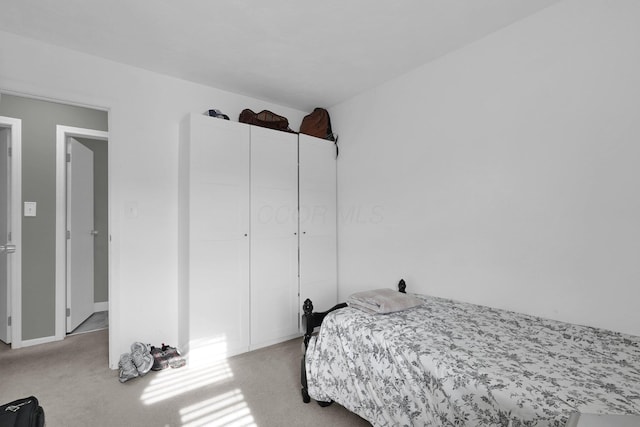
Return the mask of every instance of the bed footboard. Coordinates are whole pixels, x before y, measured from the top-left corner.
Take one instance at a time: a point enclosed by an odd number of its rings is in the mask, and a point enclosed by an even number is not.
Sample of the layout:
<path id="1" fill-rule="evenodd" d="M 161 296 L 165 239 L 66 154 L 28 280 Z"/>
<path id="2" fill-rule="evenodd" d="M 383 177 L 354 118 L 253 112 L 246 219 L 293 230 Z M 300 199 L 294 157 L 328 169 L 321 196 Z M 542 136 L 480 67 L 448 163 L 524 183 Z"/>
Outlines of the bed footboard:
<path id="1" fill-rule="evenodd" d="M 342 308 L 347 307 L 347 303 L 340 303 L 326 311 L 322 312 L 313 312 L 314 307 L 312 301 L 309 299 L 305 299 L 303 306 L 302 326 L 305 332 L 304 337 L 304 351 L 301 362 L 301 391 L 303 402 L 308 403 L 310 402 L 310 398 L 307 387 L 306 366 L 306 353 L 309 341 L 316 327 L 320 327 L 326 315 L 331 312 Z M 402 293 L 406 293 L 406 283 L 402 278 L 398 284 L 398 291 Z M 319 405 L 324 407 L 329 405 L 333 402 L 318 402 Z"/>
<path id="2" fill-rule="evenodd" d="M 340 303 L 325 312 L 313 312 L 313 304 L 310 299 L 306 299 L 303 305 L 302 325 L 305 332 L 304 337 L 304 352 L 301 361 L 301 392 L 304 403 L 310 403 L 310 397 L 307 390 L 306 365 L 306 352 L 309 341 L 316 327 L 320 326 L 326 315 L 333 311 L 346 307 L 347 303 Z M 331 402 L 317 402 L 321 406 L 327 406 L 331 404 Z"/>
<path id="3" fill-rule="evenodd" d="M 306 299 L 303 305 L 302 325 L 305 332 L 304 337 L 305 352 L 312 334 L 313 334 L 315 328 L 321 325 L 326 315 L 335 310 L 347 307 L 347 303 L 340 303 L 324 312 L 313 312 L 314 307 L 312 302 L 310 299 Z"/>

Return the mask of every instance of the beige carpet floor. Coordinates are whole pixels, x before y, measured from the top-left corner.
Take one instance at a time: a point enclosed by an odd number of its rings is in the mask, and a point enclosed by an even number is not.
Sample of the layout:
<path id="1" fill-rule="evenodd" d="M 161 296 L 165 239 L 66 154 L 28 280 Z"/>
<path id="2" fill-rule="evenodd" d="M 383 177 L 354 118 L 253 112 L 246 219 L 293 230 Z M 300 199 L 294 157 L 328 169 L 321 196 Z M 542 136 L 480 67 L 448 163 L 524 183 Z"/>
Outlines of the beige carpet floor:
<path id="1" fill-rule="evenodd" d="M 125 426 L 176 426 L 187 427 L 210 426 L 369 426 L 370 424 L 337 404 L 322 409 L 314 401 L 305 405 L 300 397 L 299 374 L 301 346 L 299 340 L 294 340 L 256 351 L 225 359 L 147 374 L 122 384 L 118 380 L 118 372 L 107 367 L 108 330 L 70 336 L 63 341 L 14 350 L 0 342 L 0 404 L 35 394 L 44 408 L 48 427 Z"/>

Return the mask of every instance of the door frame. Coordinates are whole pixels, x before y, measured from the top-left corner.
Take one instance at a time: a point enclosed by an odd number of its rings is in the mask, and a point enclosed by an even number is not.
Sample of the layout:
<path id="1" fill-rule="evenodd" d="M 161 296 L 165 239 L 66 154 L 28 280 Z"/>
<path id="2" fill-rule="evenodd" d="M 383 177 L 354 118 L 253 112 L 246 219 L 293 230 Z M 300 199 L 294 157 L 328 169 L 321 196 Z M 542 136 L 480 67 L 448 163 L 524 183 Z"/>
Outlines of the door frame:
<path id="1" fill-rule="evenodd" d="M 22 228 L 22 131 L 21 119 L 0 116 L 0 127 L 9 129 L 11 136 L 11 148 L 10 165 L 11 169 L 10 206 L 12 242 L 16 246 L 16 250 L 10 258 L 9 267 L 11 277 L 8 289 L 10 301 L 11 331 L 11 348 L 18 348 L 22 346 L 22 244 L 21 236 Z"/>
<path id="2" fill-rule="evenodd" d="M 63 340 L 66 335 L 66 291 L 67 259 L 66 240 L 67 218 L 67 205 L 66 188 L 67 184 L 66 161 L 67 150 L 66 145 L 68 137 L 77 137 L 108 142 L 109 136 L 108 132 L 67 126 L 57 125 L 56 130 L 56 239 L 55 284 L 55 340 Z M 111 231 L 111 188 L 109 185 L 108 194 L 108 226 Z M 108 257 L 109 285 L 111 291 L 111 245 L 109 245 Z M 111 292 L 109 298 L 109 312 L 111 305 Z"/>

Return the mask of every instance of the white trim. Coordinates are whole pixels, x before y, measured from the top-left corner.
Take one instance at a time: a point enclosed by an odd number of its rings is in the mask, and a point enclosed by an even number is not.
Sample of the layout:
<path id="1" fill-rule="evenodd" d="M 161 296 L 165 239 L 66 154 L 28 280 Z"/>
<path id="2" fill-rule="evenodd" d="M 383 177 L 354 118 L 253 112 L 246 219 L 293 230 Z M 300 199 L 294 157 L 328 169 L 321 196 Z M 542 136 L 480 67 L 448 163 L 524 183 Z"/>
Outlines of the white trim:
<path id="1" fill-rule="evenodd" d="M 57 125 L 57 136 L 61 132 L 67 137 L 75 137 L 91 139 L 99 140 L 104 141 L 108 141 L 108 132 L 81 128 L 65 126 L 61 125 Z M 57 139 L 57 143 L 59 142 Z"/>
<path id="2" fill-rule="evenodd" d="M 108 132 L 58 125 L 56 129 L 56 227 L 55 294 L 55 339 L 62 340 L 66 335 L 66 211 L 66 141 L 68 137 L 76 137 L 108 141 Z M 111 189 L 109 188 L 108 200 L 109 212 L 108 226 L 111 231 Z M 111 168 L 111 162 L 109 162 L 109 173 Z M 109 250 L 109 260 L 111 255 Z"/>
<path id="3" fill-rule="evenodd" d="M 110 109 L 101 105 L 88 103 L 84 102 L 77 102 L 68 100 L 61 98 L 38 95 L 30 92 L 24 91 L 17 91 L 1 87 L 0 86 L 0 94 L 4 94 L 12 96 L 37 100 L 55 103 L 59 103 L 67 105 L 90 109 L 94 110 L 103 111 L 109 112 Z"/>
<path id="4" fill-rule="evenodd" d="M 304 335 L 300 333 L 294 333 L 296 334 L 291 334 L 287 336 L 275 339 L 268 340 L 255 344 L 249 346 L 248 351 L 252 351 L 260 349 L 266 347 L 278 344 L 292 339 L 296 339 L 300 338 Z"/>
<path id="5" fill-rule="evenodd" d="M 108 311 L 109 307 L 109 305 L 108 301 L 103 301 L 105 302 L 98 302 L 94 303 L 94 312 L 107 311 Z"/>
<path id="6" fill-rule="evenodd" d="M 11 222 L 12 244 L 16 244 L 16 252 L 12 254 L 10 268 L 12 277 L 10 293 L 11 297 L 11 310 L 10 314 L 12 319 L 11 334 L 11 348 L 19 348 L 25 345 L 22 339 L 22 243 L 21 235 L 22 235 L 22 161 L 22 128 L 20 119 L 6 117 L 0 116 L 0 126 L 10 129 L 12 153 L 11 158 Z"/>
<path id="7" fill-rule="evenodd" d="M 22 347 L 27 347 L 42 344 L 58 341 L 60 340 L 55 337 L 56 336 L 47 336 L 49 337 L 44 337 L 38 338 L 22 341 Z"/>

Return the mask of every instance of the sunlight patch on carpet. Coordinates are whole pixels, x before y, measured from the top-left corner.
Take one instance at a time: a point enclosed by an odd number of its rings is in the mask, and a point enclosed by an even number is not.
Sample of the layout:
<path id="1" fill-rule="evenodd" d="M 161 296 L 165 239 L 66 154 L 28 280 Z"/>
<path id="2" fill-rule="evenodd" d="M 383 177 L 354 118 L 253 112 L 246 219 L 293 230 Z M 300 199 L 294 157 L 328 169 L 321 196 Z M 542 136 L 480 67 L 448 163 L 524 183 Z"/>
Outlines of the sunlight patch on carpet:
<path id="1" fill-rule="evenodd" d="M 182 427 L 222 426 L 231 427 L 249 427 L 256 426 L 252 415 L 249 408 L 244 400 L 244 396 L 238 388 L 234 390 L 214 397 L 184 408 L 179 411 L 182 423 Z"/>
<path id="2" fill-rule="evenodd" d="M 203 387 L 229 380 L 234 376 L 226 358 L 226 340 L 223 336 L 221 338 L 192 343 L 188 358 L 188 362 L 186 366 L 174 369 L 167 369 L 153 373 L 154 377 L 143 392 L 140 399 L 146 405 L 154 404 Z"/>

